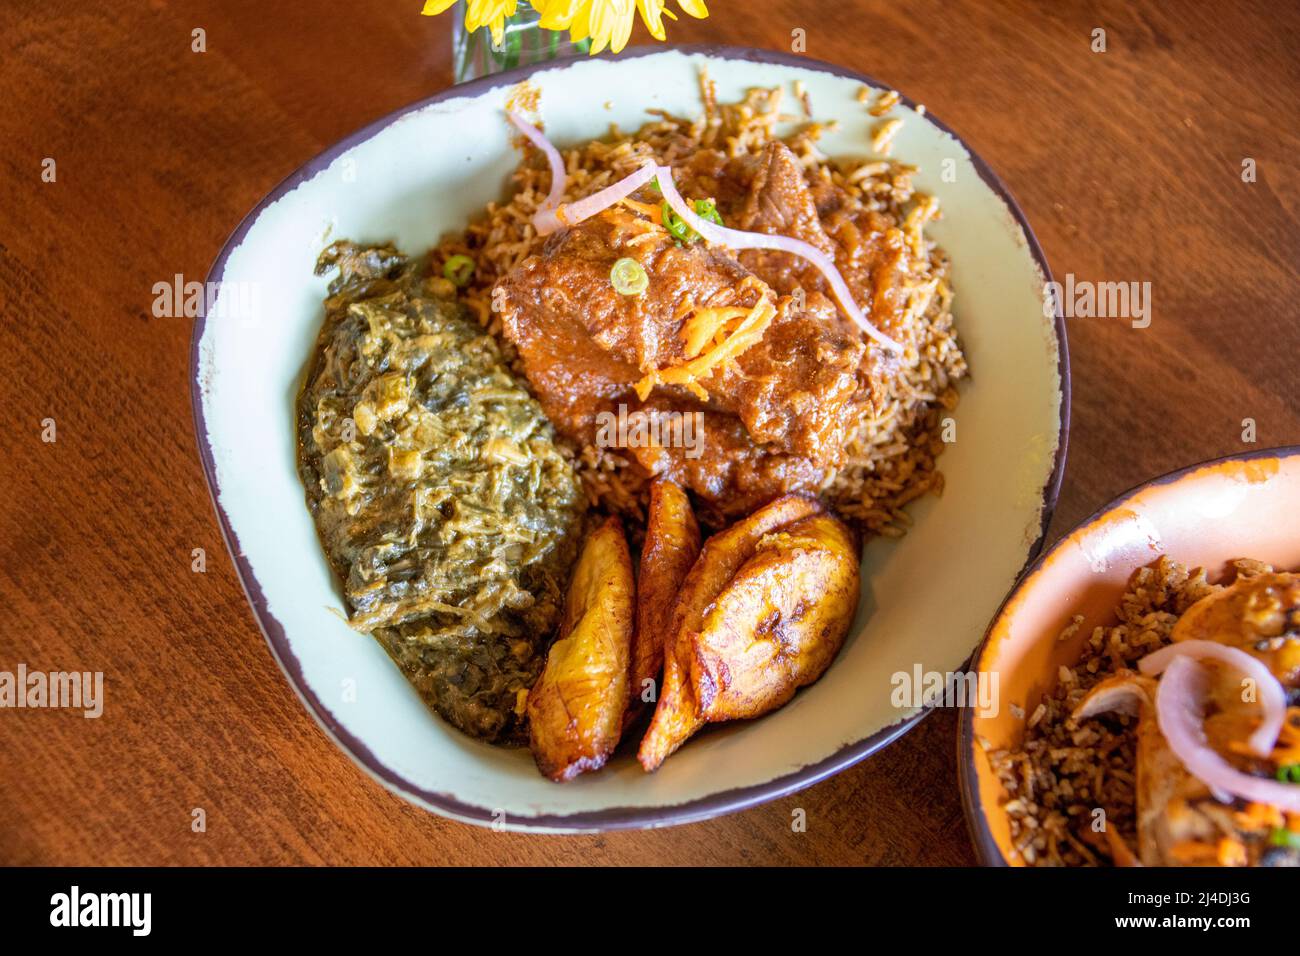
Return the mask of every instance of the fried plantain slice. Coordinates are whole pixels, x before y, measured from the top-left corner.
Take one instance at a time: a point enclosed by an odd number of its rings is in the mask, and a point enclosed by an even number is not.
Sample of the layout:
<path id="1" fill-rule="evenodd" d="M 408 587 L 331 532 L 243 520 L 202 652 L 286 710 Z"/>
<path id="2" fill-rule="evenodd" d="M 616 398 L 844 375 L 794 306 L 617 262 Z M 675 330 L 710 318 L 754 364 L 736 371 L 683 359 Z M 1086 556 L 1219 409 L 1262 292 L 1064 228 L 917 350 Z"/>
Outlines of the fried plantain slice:
<path id="1" fill-rule="evenodd" d="M 638 758 L 646 772 L 653 771 L 704 723 L 690 678 L 695 638 L 710 607 L 734 575 L 756 552 L 763 538 L 784 526 L 825 510 L 815 499 L 799 495 L 788 495 L 776 500 L 708 540 L 684 581 L 669 625 L 670 638 L 664 649 L 664 674 L 658 702 L 649 727 L 640 744 Z"/>
<path id="2" fill-rule="evenodd" d="M 539 771 L 554 781 L 567 781 L 582 773 L 601 768 L 618 744 L 626 705 L 635 599 L 631 559 L 621 522 L 612 516 L 588 536 L 573 574 L 557 639 L 551 646 L 543 673 L 527 696 L 526 711 L 529 722 L 530 745 Z"/>
<path id="3" fill-rule="evenodd" d="M 656 479 L 651 484 L 646 538 L 641 556 L 637 584 L 638 601 L 629 686 L 627 717 L 628 723 L 641 711 L 644 702 L 657 699 L 646 694 L 660 674 L 673 611 L 683 582 L 699 554 L 701 539 L 699 526 L 686 493 L 680 486 L 668 480 Z"/>
<path id="4" fill-rule="evenodd" d="M 763 538 L 754 556 L 735 575 L 707 613 L 694 640 L 690 679 L 701 717 L 708 722 L 758 717 L 787 703 L 799 688 L 815 682 L 830 665 L 843 644 L 860 597 L 860 565 L 855 537 L 843 523 L 830 514 L 816 514 Z"/>

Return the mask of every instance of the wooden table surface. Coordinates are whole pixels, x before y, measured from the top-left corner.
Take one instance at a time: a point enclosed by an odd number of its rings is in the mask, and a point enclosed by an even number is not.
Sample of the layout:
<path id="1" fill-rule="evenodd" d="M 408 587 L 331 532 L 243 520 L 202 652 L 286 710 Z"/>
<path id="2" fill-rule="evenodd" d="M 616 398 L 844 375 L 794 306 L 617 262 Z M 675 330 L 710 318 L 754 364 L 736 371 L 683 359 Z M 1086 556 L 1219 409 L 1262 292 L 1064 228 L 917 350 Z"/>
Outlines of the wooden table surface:
<path id="1" fill-rule="evenodd" d="M 0 668 L 106 671 L 106 714 L 97 721 L 63 710 L 0 710 L 0 864 L 388 864 L 967 864 L 972 862 L 954 771 L 955 714 L 938 712 L 888 750 L 805 792 L 728 818 L 665 831 L 570 837 L 499 834 L 446 821 L 409 805 L 372 782 L 329 741 L 286 685 L 247 606 L 220 537 L 196 454 L 189 395 L 190 320 L 152 317 L 152 284 L 178 274 L 201 279 L 239 218 L 281 178 L 342 135 L 450 83 L 450 19 L 419 17 L 420 0 L 331 0 L 297 5 L 236 0 L 90 3 L 7 0 L 0 13 L 0 313 L 4 335 L 0 356 Z M 1074 398 L 1069 463 L 1050 541 L 1117 493 L 1150 476 L 1213 456 L 1300 440 L 1297 181 L 1300 12 L 1293 4 L 1067 4 L 713 0 L 710 20 L 668 23 L 670 39 L 789 49 L 792 29 L 806 30 L 808 55 L 865 71 L 930 106 L 997 170 L 1024 208 L 1059 279 L 1151 282 L 1152 323 L 1142 330 L 1116 319 L 1071 319 Z M 192 549 L 207 550 L 207 573 L 191 572 Z M 191 52 L 191 30 L 206 30 L 207 52 Z M 806 810 L 807 832 L 791 832 L 793 809 Z M 1093 29 L 1106 29 L 1106 53 L 1091 51 Z M 1243 419 L 1254 419 L 1258 445 L 1243 443 Z M 55 419 L 57 442 L 42 442 L 43 420 Z M 206 832 L 192 831 L 193 808 L 205 810 Z M 42 181 L 44 159 L 56 160 L 56 181 Z M 1245 159 L 1255 160 L 1255 182 L 1242 181 Z"/>

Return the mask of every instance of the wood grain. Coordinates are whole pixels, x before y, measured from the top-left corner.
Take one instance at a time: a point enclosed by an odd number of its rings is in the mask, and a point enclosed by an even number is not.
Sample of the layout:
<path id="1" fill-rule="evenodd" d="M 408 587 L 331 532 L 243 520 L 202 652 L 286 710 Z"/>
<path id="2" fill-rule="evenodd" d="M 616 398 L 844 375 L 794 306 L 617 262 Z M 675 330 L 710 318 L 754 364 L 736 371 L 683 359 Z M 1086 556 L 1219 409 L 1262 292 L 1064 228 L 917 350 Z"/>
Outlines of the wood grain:
<path id="1" fill-rule="evenodd" d="M 105 670 L 109 709 L 100 721 L 59 710 L 0 710 L 0 863 L 313 863 L 970 864 L 955 779 L 953 714 L 938 713 L 886 752 L 806 792 L 729 818 L 672 830 L 571 838 L 499 834 L 450 823 L 411 807 L 373 783 L 329 742 L 291 692 L 262 640 L 225 553 L 195 453 L 188 387 L 190 320 L 153 318 L 151 285 L 177 274 L 201 278 L 239 218 L 276 182 L 335 139 L 450 82 L 449 20 L 418 17 L 420 0 L 352 0 L 279 5 L 247 0 L 94 4 L 8 0 L 0 10 L 0 306 L 4 337 L 0 355 L 0 668 Z M 1154 474 L 1243 448 L 1242 419 L 1256 420 L 1259 446 L 1300 441 L 1296 262 L 1300 9 L 1284 4 L 1053 4 L 714 0 L 711 20 L 668 23 L 671 38 L 788 49 L 793 28 L 806 30 L 808 55 L 858 68 L 926 103 L 991 163 L 1023 205 L 1059 278 L 1151 282 L 1154 320 L 1146 330 L 1105 318 L 1071 320 L 1075 419 L 1066 481 L 1051 539 L 1118 492 Z M 192 548 L 207 550 L 207 574 L 191 572 Z M 1090 51 L 1091 30 L 1107 30 L 1107 52 Z M 190 51 L 193 28 L 206 30 L 207 53 Z M 57 182 L 41 181 L 43 158 L 57 160 Z M 194 807 L 206 810 L 207 832 L 191 832 Z M 40 440 L 45 418 L 57 421 L 57 443 Z M 1243 159 L 1257 161 L 1258 181 L 1242 182 Z M 794 809 L 806 810 L 807 832 L 791 832 Z"/>

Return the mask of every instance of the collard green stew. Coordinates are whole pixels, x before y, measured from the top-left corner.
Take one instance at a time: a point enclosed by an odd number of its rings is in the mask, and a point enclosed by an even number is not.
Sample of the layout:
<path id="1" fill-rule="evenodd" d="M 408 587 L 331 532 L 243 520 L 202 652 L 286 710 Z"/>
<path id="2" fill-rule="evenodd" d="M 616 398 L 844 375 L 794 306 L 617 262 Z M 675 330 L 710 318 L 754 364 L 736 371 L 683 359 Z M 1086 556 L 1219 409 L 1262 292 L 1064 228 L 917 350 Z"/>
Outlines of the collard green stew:
<path id="1" fill-rule="evenodd" d="M 496 343 L 455 299 L 450 282 L 426 275 L 421 260 L 406 259 L 394 247 L 335 242 L 319 258 L 317 274 L 337 270 L 325 303 L 326 317 L 298 405 L 299 469 L 326 554 L 343 586 L 352 626 L 375 637 L 435 711 L 471 737 L 512 743 L 522 738 L 523 700 L 540 673 L 562 608 L 567 576 L 576 554 L 586 503 L 578 476 L 555 444 L 553 430 L 538 404 L 512 376 Z"/>

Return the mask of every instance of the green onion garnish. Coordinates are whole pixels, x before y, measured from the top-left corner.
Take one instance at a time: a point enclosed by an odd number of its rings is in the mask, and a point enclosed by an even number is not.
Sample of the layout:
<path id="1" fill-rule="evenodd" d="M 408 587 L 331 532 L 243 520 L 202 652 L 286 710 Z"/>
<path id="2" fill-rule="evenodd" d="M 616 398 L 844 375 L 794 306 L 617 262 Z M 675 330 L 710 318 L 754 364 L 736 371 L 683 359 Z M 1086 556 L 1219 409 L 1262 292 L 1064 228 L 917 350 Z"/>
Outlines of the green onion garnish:
<path id="1" fill-rule="evenodd" d="M 1288 783 L 1300 783 L 1300 763 L 1285 765 L 1279 767 L 1276 773 L 1276 777 L 1279 782 Z"/>
<path id="2" fill-rule="evenodd" d="M 1284 828 L 1275 827 L 1271 832 L 1269 840 L 1270 844 L 1274 846 L 1287 847 L 1296 849 L 1300 849 L 1300 834 Z"/>
<path id="3" fill-rule="evenodd" d="M 475 262 L 470 256 L 462 254 L 456 254 L 449 257 L 443 265 L 443 275 L 457 287 L 464 287 L 469 283 L 475 271 Z"/>
<path id="4" fill-rule="evenodd" d="M 638 295 L 645 291 L 649 282 L 648 276 L 643 266 L 636 260 L 624 257 L 616 261 L 611 270 L 610 277 L 611 283 L 616 291 L 623 295 Z"/>
<path id="5" fill-rule="evenodd" d="M 677 241 L 687 244 L 698 238 L 698 234 L 676 214 L 669 203 L 665 200 L 661 205 L 661 216 L 664 226 Z"/>
<path id="6" fill-rule="evenodd" d="M 694 200 L 694 211 L 703 219 L 720 226 L 724 225 L 722 218 L 717 210 L 715 202 L 712 199 Z"/>
<path id="7" fill-rule="evenodd" d="M 664 226 L 679 243 L 686 244 L 694 242 L 700 238 L 699 234 L 678 216 L 666 199 L 661 205 L 661 216 Z M 718 212 L 714 200 L 702 199 L 693 201 L 694 212 L 703 219 L 718 225 L 724 225 L 722 218 Z"/>

